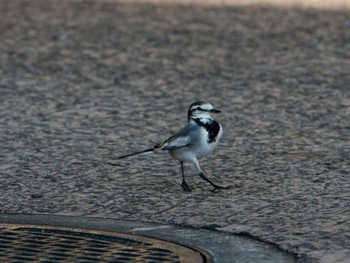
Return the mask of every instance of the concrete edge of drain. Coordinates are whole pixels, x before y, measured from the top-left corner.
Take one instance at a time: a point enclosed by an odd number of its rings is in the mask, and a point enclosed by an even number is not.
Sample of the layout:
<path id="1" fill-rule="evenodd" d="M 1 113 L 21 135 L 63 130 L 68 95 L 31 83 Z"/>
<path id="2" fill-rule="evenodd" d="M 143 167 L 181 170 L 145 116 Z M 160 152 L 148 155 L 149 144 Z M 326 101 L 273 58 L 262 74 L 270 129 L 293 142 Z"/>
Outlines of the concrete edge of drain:
<path id="1" fill-rule="evenodd" d="M 267 263 L 293 263 L 297 262 L 297 257 L 293 254 L 288 253 L 279 249 L 274 245 L 244 237 L 209 230 L 188 228 L 171 225 L 162 225 L 150 223 L 145 223 L 133 221 L 119 220 L 108 218 L 103 218 L 87 217 L 31 214 L 0 214 L 0 223 L 27 224 L 80 228 L 85 229 L 95 229 L 109 231 L 116 231 L 129 234 L 135 234 L 172 242 L 189 247 L 197 248 L 199 251 L 203 251 L 212 257 L 213 262 L 228 263 L 237 262 L 256 263 L 254 262 Z"/>

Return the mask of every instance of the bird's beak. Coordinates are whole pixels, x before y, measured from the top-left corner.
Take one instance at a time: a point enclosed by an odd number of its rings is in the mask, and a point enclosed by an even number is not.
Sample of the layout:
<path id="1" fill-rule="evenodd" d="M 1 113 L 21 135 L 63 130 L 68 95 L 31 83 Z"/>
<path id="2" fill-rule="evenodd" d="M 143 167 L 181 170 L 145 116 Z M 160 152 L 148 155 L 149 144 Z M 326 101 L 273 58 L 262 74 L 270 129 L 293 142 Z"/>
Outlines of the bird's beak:
<path id="1" fill-rule="evenodd" d="M 211 109 L 210 112 L 213 113 L 220 113 L 222 111 L 215 109 Z"/>

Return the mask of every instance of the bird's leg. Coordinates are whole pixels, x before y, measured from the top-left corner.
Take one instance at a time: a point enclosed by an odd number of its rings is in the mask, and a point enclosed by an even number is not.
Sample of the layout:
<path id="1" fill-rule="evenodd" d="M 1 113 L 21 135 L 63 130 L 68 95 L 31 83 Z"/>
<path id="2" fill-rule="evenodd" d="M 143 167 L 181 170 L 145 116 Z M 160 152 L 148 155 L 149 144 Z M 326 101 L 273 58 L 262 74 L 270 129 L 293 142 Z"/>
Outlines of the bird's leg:
<path id="1" fill-rule="evenodd" d="M 204 176 L 203 172 L 200 172 L 199 176 L 203 179 L 208 182 L 213 186 L 214 186 L 214 189 L 210 190 L 211 192 L 215 192 L 216 190 L 223 189 L 227 189 L 227 187 L 224 187 L 217 185 L 211 181 L 205 176 Z"/>
<path id="2" fill-rule="evenodd" d="M 211 185 L 214 186 L 214 189 L 209 191 L 214 192 L 217 190 L 222 189 L 228 189 L 228 187 L 224 187 L 217 185 L 211 181 L 205 176 L 204 175 L 200 167 L 197 159 L 193 159 L 192 162 L 194 164 L 195 168 L 199 174 L 200 177 L 211 184 Z"/>
<path id="3" fill-rule="evenodd" d="M 190 192 L 191 190 L 185 180 L 184 169 L 183 165 L 183 161 L 180 161 L 182 173 L 182 177 L 183 177 L 182 183 L 181 185 L 184 191 Z"/>

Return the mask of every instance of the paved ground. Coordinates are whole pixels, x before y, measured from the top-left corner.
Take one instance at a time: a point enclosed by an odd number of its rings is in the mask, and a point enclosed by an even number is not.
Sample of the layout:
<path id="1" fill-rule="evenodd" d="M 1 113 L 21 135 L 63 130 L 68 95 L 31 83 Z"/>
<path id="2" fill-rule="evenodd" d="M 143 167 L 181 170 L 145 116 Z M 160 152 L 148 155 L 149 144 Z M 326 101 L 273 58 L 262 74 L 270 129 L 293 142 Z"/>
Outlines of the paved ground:
<path id="1" fill-rule="evenodd" d="M 339 11 L 288 9 L 272 7 L 210 7 L 175 5 L 120 4 L 89 1 L 34 1 L 4 0 L 0 3 L 0 101 L 0 185 L 0 213 L 27 213 L 105 217 L 206 228 L 253 236 L 276 244 L 283 249 L 298 254 L 301 262 L 346 262 L 350 256 L 350 184 L 349 179 L 350 129 L 350 21 L 349 10 Z M 201 166 L 215 183 L 234 186 L 232 190 L 209 193 L 210 186 L 195 176 L 189 176 L 188 182 L 195 190 L 189 194 L 182 191 L 179 165 L 165 154 L 155 158 L 141 157 L 126 160 L 114 167 L 103 164 L 98 160 L 113 160 L 118 155 L 145 148 L 166 138 L 185 124 L 187 108 L 194 100 L 207 100 L 224 112 L 218 118 L 225 130 L 221 145 L 213 157 Z M 186 166 L 188 175 L 194 174 L 192 167 Z"/>

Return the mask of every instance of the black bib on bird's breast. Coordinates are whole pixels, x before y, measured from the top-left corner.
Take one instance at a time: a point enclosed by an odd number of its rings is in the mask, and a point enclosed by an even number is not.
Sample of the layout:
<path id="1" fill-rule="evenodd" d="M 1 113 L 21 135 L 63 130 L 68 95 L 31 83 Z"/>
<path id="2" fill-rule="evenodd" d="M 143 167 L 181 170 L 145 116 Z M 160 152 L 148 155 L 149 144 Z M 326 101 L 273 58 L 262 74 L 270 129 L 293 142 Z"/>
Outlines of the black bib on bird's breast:
<path id="1" fill-rule="evenodd" d="M 204 123 L 199 119 L 193 119 L 198 125 L 203 127 L 207 130 L 208 134 L 208 143 L 210 143 L 215 142 L 218 134 L 220 130 L 220 126 L 218 122 L 214 120 L 211 120 L 206 123 Z"/>

